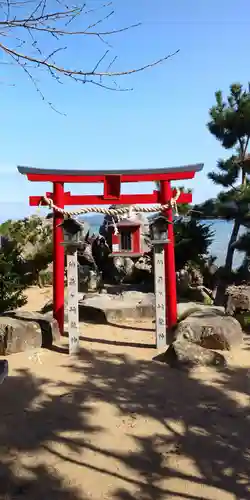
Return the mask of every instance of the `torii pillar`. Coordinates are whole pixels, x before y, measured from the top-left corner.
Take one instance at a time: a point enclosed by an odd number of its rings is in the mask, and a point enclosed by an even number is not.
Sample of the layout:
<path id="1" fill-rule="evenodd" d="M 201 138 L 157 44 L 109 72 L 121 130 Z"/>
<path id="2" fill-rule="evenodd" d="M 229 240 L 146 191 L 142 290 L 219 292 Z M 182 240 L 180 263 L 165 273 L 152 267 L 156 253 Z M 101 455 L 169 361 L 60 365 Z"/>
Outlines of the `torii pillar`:
<path id="1" fill-rule="evenodd" d="M 57 320 L 61 334 L 64 332 L 64 301 L 65 303 L 64 294 L 64 247 L 62 244 L 64 238 L 63 229 L 60 225 L 64 219 L 64 215 L 54 209 L 53 226 L 53 317 Z M 53 199 L 55 204 L 60 208 L 64 208 L 64 183 L 60 182 L 53 182 Z"/>

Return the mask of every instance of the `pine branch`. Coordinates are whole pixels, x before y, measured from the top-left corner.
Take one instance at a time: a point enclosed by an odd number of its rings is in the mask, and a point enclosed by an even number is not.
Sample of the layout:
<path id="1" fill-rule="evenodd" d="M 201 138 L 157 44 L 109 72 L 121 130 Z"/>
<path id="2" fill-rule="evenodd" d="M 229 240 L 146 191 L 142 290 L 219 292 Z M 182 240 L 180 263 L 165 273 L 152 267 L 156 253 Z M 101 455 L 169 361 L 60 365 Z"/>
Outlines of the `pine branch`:
<path id="1" fill-rule="evenodd" d="M 241 252 L 243 252 L 247 253 L 248 256 L 250 256 L 250 231 L 248 231 L 246 232 L 238 238 L 234 245 L 234 248 Z"/>
<path id="2" fill-rule="evenodd" d="M 250 134 L 250 95 L 249 90 L 244 90 L 242 85 L 237 83 L 230 86 L 230 93 L 225 102 L 223 99 L 222 92 L 218 90 L 215 94 L 216 104 L 209 110 L 210 120 L 207 125 L 209 130 L 220 142 L 225 149 L 230 149 L 238 147 L 240 151 L 240 155 L 243 159 L 247 151 Z"/>
<path id="3" fill-rule="evenodd" d="M 219 215 L 229 220 L 234 220 L 233 230 L 228 245 L 227 253 L 225 261 L 225 268 L 229 274 L 232 268 L 234 250 L 240 243 L 236 241 L 240 227 L 250 221 L 250 214 L 249 210 L 250 202 L 250 195 L 249 180 L 247 174 L 250 169 L 250 161 L 247 162 L 247 154 L 250 136 L 250 84 L 245 91 L 240 83 L 235 83 L 230 86 L 230 92 L 225 101 L 221 91 L 216 91 L 215 96 L 216 104 L 209 110 L 210 120 L 207 125 L 209 130 L 225 149 L 230 149 L 236 152 L 237 156 L 232 156 L 227 161 L 219 160 L 217 164 L 217 171 L 211 172 L 208 176 L 213 182 L 228 189 L 219 194 L 217 208 Z M 241 174 L 241 185 L 236 184 Z"/>

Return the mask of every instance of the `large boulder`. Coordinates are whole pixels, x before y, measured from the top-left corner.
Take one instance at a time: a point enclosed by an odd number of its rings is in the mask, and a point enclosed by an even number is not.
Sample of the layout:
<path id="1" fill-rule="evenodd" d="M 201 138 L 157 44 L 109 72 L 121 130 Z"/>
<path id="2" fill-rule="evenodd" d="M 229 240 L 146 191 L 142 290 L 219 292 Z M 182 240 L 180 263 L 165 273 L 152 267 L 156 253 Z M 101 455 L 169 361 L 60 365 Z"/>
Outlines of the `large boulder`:
<path id="1" fill-rule="evenodd" d="M 248 334 L 250 333 L 250 311 L 244 311 L 236 314 L 235 317 L 240 324 L 244 332 Z"/>
<path id="2" fill-rule="evenodd" d="M 139 258 L 135 263 L 133 275 L 133 282 L 136 283 L 143 283 L 145 287 L 145 289 L 152 291 L 154 290 L 154 285 L 153 262 L 153 253 L 152 251 L 140 257 Z"/>
<path id="3" fill-rule="evenodd" d="M 205 263 L 203 269 L 203 275 L 204 283 L 209 289 L 214 291 L 218 283 L 218 269 L 219 269 L 217 265 L 213 263 L 213 259 L 209 258 Z"/>
<path id="4" fill-rule="evenodd" d="M 198 345 L 192 343 L 183 339 L 174 341 L 169 347 L 166 352 L 159 356 L 157 360 L 165 362 L 171 367 L 180 369 L 185 370 L 193 368 L 199 366 L 205 366 L 226 367 L 226 361 L 224 356 L 211 350 L 206 349 Z"/>
<path id="5" fill-rule="evenodd" d="M 184 340 L 208 349 L 223 350 L 230 350 L 240 345 L 243 340 L 243 333 L 240 323 L 234 318 L 230 316 L 227 316 L 218 310 L 211 307 L 211 310 L 207 309 L 194 312 L 178 324 L 175 333 L 175 340 L 181 341 Z"/>
<path id="6" fill-rule="evenodd" d="M 184 268 L 176 272 L 176 276 L 177 286 L 180 293 L 181 294 L 185 294 L 185 293 L 191 285 L 193 287 L 202 286 L 203 284 L 203 277 L 199 269 L 196 268 L 188 263 L 184 267 Z"/>
<path id="7" fill-rule="evenodd" d="M 33 349 L 40 348 L 42 345 L 42 332 L 40 327 L 38 323 L 33 321 L 26 321 L 13 318 L 5 316 L 0 316 L 0 355 L 9 355 L 9 354 L 21 352 Z"/>
<path id="8" fill-rule="evenodd" d="M 153 293 L 145 293 L 137 291 L 126 291 L 118 294 L 112 293 L 103 293 L 94 295 L 91 297 L 86 296 L 84 299 L 79 301 L 79 311 L 80 321 L 93 321 L 97 323 L 109 323 L 118 322 L 122 320 L 131 319 L 152 318 L 155 314 L 155 297 Z"/>
<path id="9" fill-rule="evenodd" d="M 102 276 L 101 272 L 97 269 L 92 269 L 88 266 L 83 266 L 79 265 L 78 268 L 78 292 L 81 293 L 94 292 L 99 291 L 102 286 Z"/>
<path id="10" fill-rule="evenodd" d="M 244 311 L 250 311 L 250 286 L 231 286 L 227 288 L 226 295 L 227 296 L 226 303 L 226 313 L 229 315 L 233 315 Z"/>
<path id="11" fill-rule="evenodd" d="M 133 260 L 129 257 L 126 257 L 118 256 L 113 258 L 114 274 L 114 276 L 118 282 L 130 282 L 134 272 L 134 268 L 135 264 Z"/>
<path id="12" fill-rule="evenodd" d="M 203 285 L 203 278 L 202 274 L 200 270 L 193 267 L 188 263 L 184 268 L 176 272 L 177 293 L 179 297 L 209 305 L 213 304 L 213 292 Z"/>
<path id="13" fill-rule="evenodd" d="M 38 278 L 38 283 L 40 287 L 52 286 L 53 284 L 53 263 L 49 263 L 46 269 L 42 269 L 39 273 Z"/>
<path id="14" fill-rule="evenodd" d="M 52 313 L 43 314 L 38 312 L 34 312 L 26 311 L 14 310 L 16 311 L 9 311 L 3 315 L 4 317 L 9 320 L 12 318 L 17 320 L 21 320 L 22 327 L 27 327 L 27 330 L 29 330 L 29 326 L 34 324 L 34 323 L 38 325 L 42 336 L 42 341 L 40 347 L 50 348 L 52 345 L 60 340 L 60 333 L 58 323 L 56 319 L 54 319 Z"/>
<path id="15" fill-rule="evenodd" d="M 150 276 L 153 272 L 153 266 L 152 257 L 152 253 L 147 253 L 149 254 L 145 254 L 138 258 L 138 259 L 135 264 L 135 268 L 139 271 L 150 274 Z"/>

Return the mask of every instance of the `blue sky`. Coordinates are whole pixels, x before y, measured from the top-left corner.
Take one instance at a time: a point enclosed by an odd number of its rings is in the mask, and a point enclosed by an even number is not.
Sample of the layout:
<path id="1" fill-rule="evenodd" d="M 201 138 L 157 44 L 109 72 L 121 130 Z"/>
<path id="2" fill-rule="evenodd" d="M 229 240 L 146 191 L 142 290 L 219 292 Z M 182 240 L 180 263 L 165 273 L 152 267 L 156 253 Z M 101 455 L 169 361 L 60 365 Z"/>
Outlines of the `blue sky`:
<path id="1" fill-rule="evenodd" d="M 180 49 L 177 55 L 156 68 L 117 80 L 121 86 L 134 88 L 133 92 L 110 92 L 91 85 L 81 85 L 65 80 L 63 85 L 59 85 L 41 72 L 37 75 L 42 92 L 65 116 L 55 113 L 40 97 L 22 69 L 1 65 L 1 154 L 0 158 L 1 192 L 0 196 L 1 220 L 11 217 L 23 216 L 29 213 L 28 195 L 42 194 L 51 187 L 36 183 L 30 183 L 16 172 L 16 165 L 27 165 L 46 168 L 99 169 L 116 169 L 166 167 L 201 162 L 205 164 L 203 173 L 197 174 L 195 180 L 184 184 L 193 189 L 193 201 L 199 202 L 216 194 L 216 189 L 206 176 L 208 171 L 214 168 L 217 159 L 226 154 L 206 129 L 209 108 L 214 102 L 214 93 L 218 88 L 226 92 L 231 83 L 237 81 L 247 85 L 249 78 L 248 64 L 250 49 L 249 26 L 250 0 L 199 0 L 114 0 L 115 14 L 103 28 L 117 28 L 141 21 L 142 27 L 116 35 L 109 39 L 113 47 L 110 52 L 110 58 L 119 55 L 112 69 L 119 70 L 137 67 Z M 92 68 L 95 62 L 106 49 L 105 45 L 89 38 L 70 40 L 70 48 L 59 56 L 59 61 L 70 67 Z M 101 192 L 97 186 L 66 186 L 75 194 Z M 150 191 L 153 186 L 133 185 L 123 190 Z M 100 0 L 91 0 L 89 6 L 100 5 Z M 53 46 L 45 42 L 44 48 L 49 52 Z M 6 59 L 0 54 L 0 62 Z"/>

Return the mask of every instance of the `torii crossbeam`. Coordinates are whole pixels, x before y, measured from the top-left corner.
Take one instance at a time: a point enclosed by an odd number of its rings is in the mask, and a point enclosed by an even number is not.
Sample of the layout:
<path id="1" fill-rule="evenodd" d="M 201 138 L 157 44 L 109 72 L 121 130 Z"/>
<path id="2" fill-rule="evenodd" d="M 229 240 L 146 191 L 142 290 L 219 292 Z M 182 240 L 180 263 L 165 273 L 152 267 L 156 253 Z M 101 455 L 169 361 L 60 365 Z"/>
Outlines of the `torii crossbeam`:
<path id="1" fill-rule="evenodd" d="M 53 200 L 54 204 L 60 208 L 71 205 L 108 205 L 112 204 L 121 205 L 155 204 L 159 203 L 163 205 L 169 204 L 169 208 L 165 209 L 164 213 L 170 222 L 174 219 L 170 202 L 175 193 L 171 188 L 171 181 L 177 181 L 191 179 L 203 168 L 203 163 L 184 166 L 160 169 L 127 170 L 123 173 L 115 170 L 105 170 L 101 171 L 41 169 L 29 167 L 19 166 L 18 170 L 21 174 L 26 175 L 28 180 L 35 182 L 51 182 L 53 186 L 53 193 L 46 193 L 47 197 Z M 64 330 L 64 248 L 62 244 L 63 240 L 63 230 L 59 225 L 63 220 L 63 215 L 54 209 L 53 232 L 53 313 L 58 322 L 61 334 Z M 169 224 L 168 235 L 169 243 L 165 245 L 165 275 L 166 297 L 166 322 L 169 329 L 177 322 L 177 306 L 174 243 L 174 233 L 173 224 Z M 65 183 L 103 183 L 103 195 L 73 195 L 64 189 Z M 157 182 L 161 185 L 159 191 L 154 190 L 151 194 L 121 194 L 121 183 Z M 29 201 L 30 206 L 46 205 L 42 196 L 30 196 Z M 177 203 L 192 203 L 192 193 L 181 193 Z"/>

